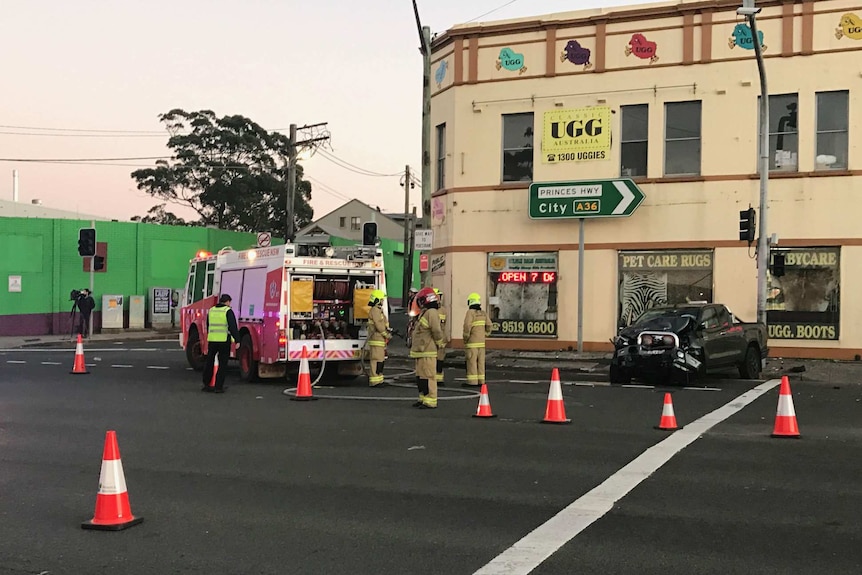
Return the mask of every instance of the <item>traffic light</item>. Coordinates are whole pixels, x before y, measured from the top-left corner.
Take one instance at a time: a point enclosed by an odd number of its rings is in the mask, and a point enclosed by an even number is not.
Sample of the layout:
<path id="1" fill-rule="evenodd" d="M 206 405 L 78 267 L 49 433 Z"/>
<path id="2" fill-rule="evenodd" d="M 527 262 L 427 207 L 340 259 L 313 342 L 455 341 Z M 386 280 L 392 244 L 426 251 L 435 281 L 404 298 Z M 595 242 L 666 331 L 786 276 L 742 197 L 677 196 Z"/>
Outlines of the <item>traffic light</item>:
<path id="1" fill-rule="evenodd" d="M 378 230 L 376 222 L 367 222 L 363 224 L 363 245 L 370 246 L 376 245 L 377 241 L 377 232 Z"/>
<path id="2" fill-rule="evenodd" d="M 96 255 L 96 230 L 93 228 L 83 228 L 79 230 L 78 251 L 79 255 L 83 257 L 91 257 Z"/>
<path id="3" fill-rule="evenodd" d="M 772 260 L 772 264 L 771 275 L 776 278 L 781 277 L 785 275 L 785 254 L 781 252 L 773 252 Z"/>
<path id="4" fill-rule="evenodd" d="M 755 210 L 751 208 L 739 212 L 739 241 L 746 241 L 750 244 L 754 241 L 756 234 Z"/>
<path id="5" fill-rule="evenodd" d="M 103 256 L 95 255 L 93 261 L 93 271 L 100 271 L 104 269 L 105 263 L 105 259 Z"/>

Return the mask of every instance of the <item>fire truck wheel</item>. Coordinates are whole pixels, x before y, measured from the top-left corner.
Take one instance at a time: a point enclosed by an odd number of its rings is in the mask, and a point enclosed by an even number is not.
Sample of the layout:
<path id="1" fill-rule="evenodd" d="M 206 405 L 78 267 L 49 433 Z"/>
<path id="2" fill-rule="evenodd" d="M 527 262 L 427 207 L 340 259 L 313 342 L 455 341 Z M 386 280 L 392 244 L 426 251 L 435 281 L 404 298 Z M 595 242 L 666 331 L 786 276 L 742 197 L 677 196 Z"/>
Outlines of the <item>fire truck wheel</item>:
<path id="1" fill-rule="evenodd" d="M 197 371 L 203 371 L 206 363 L 206 357 L 203 355 L 201 345 L 199 334 L 196 328 L 192 328 L 189 333 L 188 341 L 186 347 L 187 361 L 192 368 Z"/>
<path id="2" fill-rule="evenodd" d="M 258 362 L 253 359 L 254 353 L 252 339 L 248 334 L 244 334 L 241 339 L 241 344 L 239 349 L 239 353 L 240 377 L 242 381 L 249 382 L 257 381 L 258 377 Z"/>

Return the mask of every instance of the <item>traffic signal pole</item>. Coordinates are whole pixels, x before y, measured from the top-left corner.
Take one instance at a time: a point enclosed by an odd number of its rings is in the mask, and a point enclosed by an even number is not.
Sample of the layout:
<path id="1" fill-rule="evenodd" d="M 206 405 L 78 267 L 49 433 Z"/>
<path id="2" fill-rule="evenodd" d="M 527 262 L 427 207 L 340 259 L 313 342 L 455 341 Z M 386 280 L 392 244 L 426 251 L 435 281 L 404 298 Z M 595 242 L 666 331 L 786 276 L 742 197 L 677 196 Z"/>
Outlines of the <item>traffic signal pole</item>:
<path id="1" fill-rule="evenodd" d="M 89 284 L 90 296 L 93 297 L 94 291 L 94 277 L 95 259 L 95 255 L 90 258 L 91 262 L 89 276 Z M 88 333 L 90 338 L 92 338 L 93 332 L 93 311 L 92 309 L 89 318 Z M 91 228 L 95 229 L 95 220 L 91 220 Z"/>

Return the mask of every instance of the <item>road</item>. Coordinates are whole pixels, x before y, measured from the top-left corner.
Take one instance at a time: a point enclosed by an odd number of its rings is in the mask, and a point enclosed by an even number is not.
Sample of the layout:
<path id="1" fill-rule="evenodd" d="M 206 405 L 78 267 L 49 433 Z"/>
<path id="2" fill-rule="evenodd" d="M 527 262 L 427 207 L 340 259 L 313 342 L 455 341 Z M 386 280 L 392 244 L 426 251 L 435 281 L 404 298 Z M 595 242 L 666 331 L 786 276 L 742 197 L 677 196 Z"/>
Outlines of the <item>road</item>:
<path id="1" fill-rule="evenodd" d="M 318 402 L 290 402 L 285 383 L 240 384 L 232 367 L 225 395 L 201 394 L 199 374 L 188 370 L 174 341 L 98 344 L 84 351 L 91 374 L 70 376 L 72 349 L 0 350 L 0 574 L 59 573 L 459 574 L 660 573 L 862 573 L 862 525 L 859 521 L 862 387 L 856 382 L 793 383 L 793 396 L 802 439 L 771 439 L 778 394 L 777 381 L 755 382 L 715 378 L 684 389 L 609 385 L 603 375 L 562 373 L 567 425 L 541 425 L 549 389 L 547 370 L 489 371 L 490 400 L 496 419 L 475 419 L 477 395 L 450 381 L 435 412 L 411 409 L 416 390 L 398 381 L 383 389 L 322 383 L 313 390 Z M 133 513 L 144 517 L 144 523 L 118 533 L 81 530 L 80 523 L 93 517 L 105 431 L 116 430 Z M 657 431 L 664 391 L 671 391 L 680 431 Z M 386 369 L 406 373 L 394 359 Z"/>

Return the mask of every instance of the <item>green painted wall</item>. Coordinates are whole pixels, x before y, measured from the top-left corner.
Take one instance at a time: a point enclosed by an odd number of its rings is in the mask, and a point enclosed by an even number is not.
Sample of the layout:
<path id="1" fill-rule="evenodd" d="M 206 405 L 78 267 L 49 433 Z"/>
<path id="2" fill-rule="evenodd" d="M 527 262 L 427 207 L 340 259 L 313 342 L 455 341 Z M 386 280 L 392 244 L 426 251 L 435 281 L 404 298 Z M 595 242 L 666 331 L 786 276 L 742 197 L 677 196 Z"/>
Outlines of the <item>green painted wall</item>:
<path id="1" fill-rule="evenodd" d="M 392 239 L 380 238 L 380 246 L 383 253 L 388 296 L 390 298 L 400 300 L 403 294 L 403 279 L 404 243 Z M 417 252 L 414 256 L 413 269 L 413 287 L 420 287 L 419 256 Z M 330 236 L 330 244 L 334 246 L 352 246 L 357 244 L 356 240 L 342 238 Z"/>

